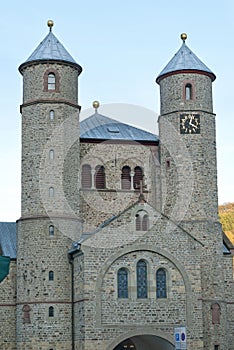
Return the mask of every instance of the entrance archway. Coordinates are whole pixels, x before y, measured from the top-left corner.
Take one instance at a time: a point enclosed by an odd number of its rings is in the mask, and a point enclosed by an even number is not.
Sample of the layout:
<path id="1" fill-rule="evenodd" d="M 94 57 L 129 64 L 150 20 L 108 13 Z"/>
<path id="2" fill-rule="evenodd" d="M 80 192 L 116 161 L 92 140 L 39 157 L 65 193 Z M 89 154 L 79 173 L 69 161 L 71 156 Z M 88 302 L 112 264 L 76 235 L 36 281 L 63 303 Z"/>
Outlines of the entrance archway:
<path id="1" fill-rule="evenodd" d="M 114 348 L 113 350 L 174 350 L 174 345 L 169 342 L 169 341 L 160 337 L 153 335 L 140 335 L 138 336 L 133 336 L 123 341 Z"/>

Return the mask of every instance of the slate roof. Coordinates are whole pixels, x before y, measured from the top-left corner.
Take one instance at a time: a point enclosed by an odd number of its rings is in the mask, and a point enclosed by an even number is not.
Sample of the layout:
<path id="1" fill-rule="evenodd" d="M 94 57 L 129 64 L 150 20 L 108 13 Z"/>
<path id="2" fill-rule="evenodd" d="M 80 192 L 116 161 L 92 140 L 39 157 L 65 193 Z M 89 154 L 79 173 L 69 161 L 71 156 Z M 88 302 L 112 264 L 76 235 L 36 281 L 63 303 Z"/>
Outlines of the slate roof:
<path id="1" fill-rule="evenodd" d="M 47 60 L 67 62 L 76 66 L 81 73 L 82 69 L 64 47 L 59 41 L 54 34 L 53 34 L 51 30 L 46 37 L 44 39 L 38 46 L 24 63 L 20 65 L 19 70 L 21 71 L 22 67 L 31 62 L 40 61 L 47 61 Z"/>
<path id="2" fill-rule="evenodd" d="M 216 78 L 214 73 L 194 54 L 186 44 L 183 40 L 183 43 L 181 47 L 174 56 L 160 73 L 157 78 L 156 81 L 157 83 L 161 80 L 163 76 L 173 72 L 187 70 L 193 70 L 203 72 L 210 76 L 212 80 L 212 82 Z"/>
<path id="3" fill-rule="evenodd" d="M 4 256 L 8 256 L 13 259 L 17 258 L 16 257 L 16 223 L 14 222 L 0 222 L 0 246 L 2 251 L 2 255 Z"/>
<path id="4" fill-rule="evenodd" d="M 159 140 L 157 136 L 151 133 L 141 129 L 131 126 L 110 118 L 102 115 L 96 112 L 94 114 L 84 120 L 80 124 L 80 138 L 83 139 L 111 140 L 139 141 L 152 142 L 156 142 Z"/>

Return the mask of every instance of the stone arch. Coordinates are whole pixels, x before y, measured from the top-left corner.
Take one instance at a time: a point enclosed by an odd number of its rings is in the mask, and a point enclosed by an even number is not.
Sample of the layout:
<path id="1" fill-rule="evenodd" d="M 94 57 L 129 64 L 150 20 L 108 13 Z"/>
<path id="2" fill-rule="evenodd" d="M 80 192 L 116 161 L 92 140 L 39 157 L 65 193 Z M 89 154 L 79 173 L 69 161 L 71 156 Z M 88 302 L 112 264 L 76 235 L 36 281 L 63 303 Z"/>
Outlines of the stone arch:
<path id="1" fill-rule="evenodd" d="M 121 257 L 129 253 L 136 251 L 147 251 L 155 253 L 162 256 L 166 258 L 177 268 L 181 275 L 183 279 L 185 288 L 186 298 L 186 314 L 187 324 L 190 325 L 192 321 L 191 312 L 192 297 L 191 288 L 191 284 L 188 276 L 185 269 L 181 263 L 169 252 L 157 247 L 152 247 L 152 245 L 146 244 L 140 245 L 136 243 L 131 246 L 124 247 L 122 250 L 115 253 L 109 257 L 103 265 L 97 277 L 95 292 L 99 297 L 97 297 L 96 306 L 96 321 L 99 326 L 101 326 L 101 294 L 102 283 L 105 275 L 111 265 L 117 260 Z"/>
<path id="2" fill-rule="evenodd" d="M 133 329 L 135 330 L 127 331 L 114 339 L 105 349 L 106 350 L 112 350 L 126 339 L 141 336 L 146 336 L 146 335 L 155 337 L 160 338 L 171 344 L 173 346 L 174 341 L 174 337 L 167 333 L 168 332 L 163 332 L 159 330 L 155 330 L 152 326 L 152 328 L 146 327 L 141 327 L 137 328 Z"/>
<path id="3" fill-rule="evenodd" d="M 134 232 L 136 228 L 136 216 L 138 212 L 146 212 L 144 213 L 148 215 L 148 227 L 147 231 L 149 231 L 153 226 L 154 221 L 160 216 L 160 213 L 154 210 L 148 203 L 143 203 L 145 204 L 139 203 L 141 204 L 136 204 L 131 210 L 131 219 L 133 224 L 132 228 Z"/>

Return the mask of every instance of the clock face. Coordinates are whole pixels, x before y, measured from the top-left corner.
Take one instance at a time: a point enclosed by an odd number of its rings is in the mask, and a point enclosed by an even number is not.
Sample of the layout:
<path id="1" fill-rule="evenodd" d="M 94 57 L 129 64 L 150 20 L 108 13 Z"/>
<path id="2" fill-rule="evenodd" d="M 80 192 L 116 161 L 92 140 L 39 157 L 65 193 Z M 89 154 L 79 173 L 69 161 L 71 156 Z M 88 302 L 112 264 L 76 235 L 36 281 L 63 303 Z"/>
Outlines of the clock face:
<path id="1" fill-rule="evenodd" d="M 200 116 L 199 114 L 195 114 L 188 113 L 184 114 L 181 114 L 180 117 L 180 133 L 183 134 L 199 134 L 200 132 Z"/>

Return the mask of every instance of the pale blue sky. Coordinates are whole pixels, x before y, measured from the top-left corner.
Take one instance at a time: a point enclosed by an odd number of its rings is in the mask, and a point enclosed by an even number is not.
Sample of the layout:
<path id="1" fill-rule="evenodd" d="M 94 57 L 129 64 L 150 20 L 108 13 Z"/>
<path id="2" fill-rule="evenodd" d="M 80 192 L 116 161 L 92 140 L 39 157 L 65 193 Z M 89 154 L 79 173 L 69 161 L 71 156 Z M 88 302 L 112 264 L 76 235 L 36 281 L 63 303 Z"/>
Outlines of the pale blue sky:
<path id="1" fill-rule="evenodd" d="M 102 104 L 125 103 L 142 106 L 159 113 L 159 89 L 155 82 L 155 78 L 181 46 L 180 34 L 185 31 L 188 35 L 187 46 L 216 74 L 217 78 L 213 85 L 214 111 L 217 115 L 218 180 L 220 204 L 234 200 L 233 160 L 234 146 L 233 130 L 234 126 L 233 106 L 234 98 L 233 90 L 234 74 L 233 70 L 234 54 L 233 35 L 234 2 L 226 0 L 221 2 L 211 1 L 159 1 L 155 0 L 135 1 L 131 0 L 121 1 L 102 0 L 96 1 L 73 1 L 43 0 L 36 2 L 24 0 L 3 2 L 0 7 L 1 53 L 0 57 L 1 83 L 1 95 L 0 162 L 1 166 L 0 179 L 0 221 L 14 221 L 20 217 L 20 127 L 21 117 L 18 109 L 22 101 L 22 79 L 18 71 L 18 66 L 23 63 L 48 33 L 47 20 L 52 18 L 55 23 L 53 32 L 73 57 L 84 68 L 79 83 L 79 102 L 83 110 L 89 108 L 93 100 L 99 99 Z M 151 131 L 157 121 L 143 119 L 135 124 Z"/>

